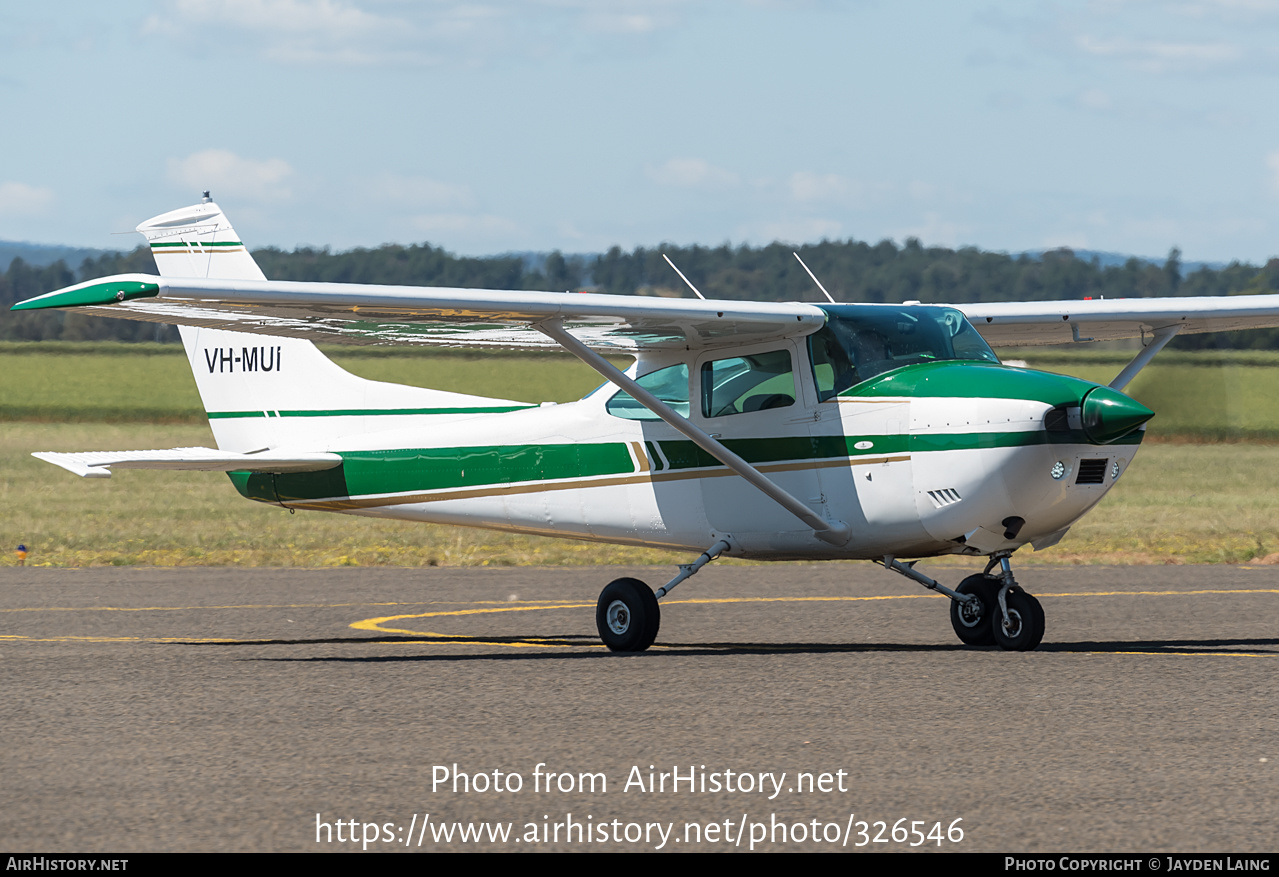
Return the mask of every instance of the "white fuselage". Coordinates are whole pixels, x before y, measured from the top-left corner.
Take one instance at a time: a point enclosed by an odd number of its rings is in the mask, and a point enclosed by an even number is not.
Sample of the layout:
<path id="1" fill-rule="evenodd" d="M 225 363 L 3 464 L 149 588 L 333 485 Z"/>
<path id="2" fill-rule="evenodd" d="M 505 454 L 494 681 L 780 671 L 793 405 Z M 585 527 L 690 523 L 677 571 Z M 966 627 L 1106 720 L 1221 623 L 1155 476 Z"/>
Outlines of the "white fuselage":
<path id="1" fill-rule="evenodd" d="M 1044 428 L 1050 404 L 1032 399 L 930 396 L 841 396 L 819 402 L 809 372 L 796 367 L 797 397 L 790 406 L 717 417 L 703 417 L 695 404 L 688 417 L 826 519 L 848 523 L 852 536 L 844 545 L 831 545 L 755 487 L 700 451 L 666 422 L 617 418 L 605 409 L 616 388 L 608 386 L 578 402 L 493 414 L 406 418 L 398 428 L 336 436 L 320 449 L 343 455 L 345 489 L 292 480 L 308 476 L 275 476 L 273 499 L 286 506 L 630 544 L 699 550 L 727 536 L 732 555 L 762 559 L 910 557 L 952 553 L 988 554 L 1030 543 L 1051 544 L 1106 493 L 1135 454 L 1137 442 L 1100 446 Z M 1006 522 L 1014 517 L 1024 521 L 1008 539 Z M 689 372 L 697 376 L 700 359 L 693 358 Z M 798 364 L 803 346 L 792 346 Z"/>

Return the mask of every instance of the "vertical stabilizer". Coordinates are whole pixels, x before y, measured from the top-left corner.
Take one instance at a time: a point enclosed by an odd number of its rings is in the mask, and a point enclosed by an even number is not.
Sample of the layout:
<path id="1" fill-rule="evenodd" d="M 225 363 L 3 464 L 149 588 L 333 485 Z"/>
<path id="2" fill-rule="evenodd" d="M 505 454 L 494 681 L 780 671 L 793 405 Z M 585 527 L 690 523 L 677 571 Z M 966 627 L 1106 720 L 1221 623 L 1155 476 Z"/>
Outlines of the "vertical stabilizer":
<path id="1" fill-rule="evenodd" d="M 266 280 L 265 276 L 217 205 L 207 198 L 200 204 L 172 211 L 143 222 L 135 229 L 147 239 L 161 276 L 211 278 L 234 280 Z"/>
<path id="2" fill-rule="evenodd" d="M 327 450 L 344 436 L 424 425 L 430 423 L 527 407 L 522 403 L 367 380 L 346 372 L 307 340 L 184 326 L 178 327 L 218 448 L 243 454 L 282 447 Z M 262 281 L 266 278 L 216 203 L 206 197 L 203 203 L 156 216 L 136 227 L 148 241 L 161 276 Z"/>

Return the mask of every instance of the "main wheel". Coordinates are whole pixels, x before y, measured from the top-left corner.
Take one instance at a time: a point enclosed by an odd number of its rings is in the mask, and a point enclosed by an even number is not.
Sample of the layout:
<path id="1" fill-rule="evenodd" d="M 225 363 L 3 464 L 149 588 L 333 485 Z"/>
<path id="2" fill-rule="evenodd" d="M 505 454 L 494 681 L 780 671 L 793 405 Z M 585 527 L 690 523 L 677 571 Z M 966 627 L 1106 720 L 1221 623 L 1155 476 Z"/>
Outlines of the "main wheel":
<path id="1" fill-rule="evenodd" d="M 1041 642 L 1045 629 L 1045 616 L 1041 605 L 1035 597 L 1019 589 L 1010 589 L 1006 601 L 1009 618 L 1009 625 L 1006 629 L 996 606 L 994 614 L 993 632 L 996 643 L 1005 650 L 1026 651 L 1035 649 Z"/>
<path id="2" fill-rule="evenodd" d="M 646 650 L 655 641 L 660 625 L 660 611 L 657 599 L 653 592 L 644 582 L 631 578 L 622 578 L 612 582 L 603 589 L 598 602 L 596 616 L 598 632 L 605 645 L 611 650 L 617 652 L 638 652 Z"/>
<path id="3" fill-rule="evenodd" d="M 978 600 L 963 603 L 951 601 L 950 612 L 952 627 L 961 641 L 968 645 L 983 646 L 994 644 L 993 621 L 998 615 L 997 591 L 999 586 L 998 581 L 986 575 L 978 574 L 966 578 L 955 588 L 958 593 L 975 596 Z"/>

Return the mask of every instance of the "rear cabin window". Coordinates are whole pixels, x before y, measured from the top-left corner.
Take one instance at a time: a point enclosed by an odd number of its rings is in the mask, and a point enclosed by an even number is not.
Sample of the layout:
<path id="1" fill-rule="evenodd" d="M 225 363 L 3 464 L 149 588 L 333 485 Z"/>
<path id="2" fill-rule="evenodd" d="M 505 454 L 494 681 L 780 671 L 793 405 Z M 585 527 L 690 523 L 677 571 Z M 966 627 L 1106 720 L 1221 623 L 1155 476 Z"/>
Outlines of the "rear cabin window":
<path id="1" fill-rule="evenodd" d="M 690 402 L 688 365 L 681 363 L 652 372 L 636 379 L 636 383 L 673 409 L 677 413 L 685 417 L 689 415 Z M 618 390 L 606 404 L 606 412 L 622 419 L 649 421 L 659 421 L 659 417 L 632 397 L 628 392 Z"/>

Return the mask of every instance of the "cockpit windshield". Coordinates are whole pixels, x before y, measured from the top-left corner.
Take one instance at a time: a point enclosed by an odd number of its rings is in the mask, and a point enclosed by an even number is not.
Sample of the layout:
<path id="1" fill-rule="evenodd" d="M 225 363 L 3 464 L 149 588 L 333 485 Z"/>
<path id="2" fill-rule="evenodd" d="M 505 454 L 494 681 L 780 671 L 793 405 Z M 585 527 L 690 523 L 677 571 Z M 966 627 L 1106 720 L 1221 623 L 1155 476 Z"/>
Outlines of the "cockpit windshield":
<path id="1" fill-rule="evenodd" d="M 961 312 L 952 308 L 934 306 L 836 305 L 822 308 L 828 313 L 827 325 L 809 337 L 809 349 L 819 397 L 824 400 L 877 375 L 908 364 L 952 360 L 971 360 L 998 363 L 998 358 Z"/>

